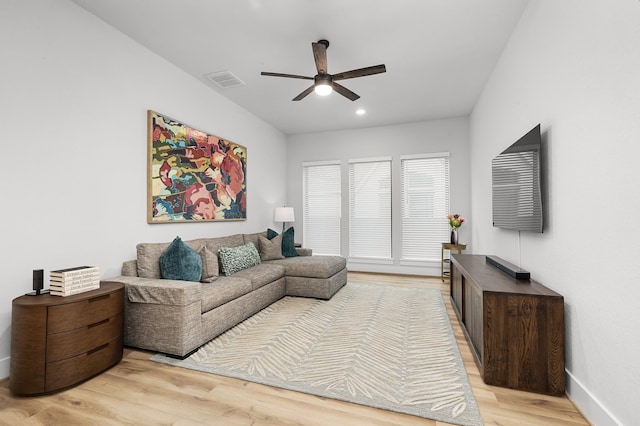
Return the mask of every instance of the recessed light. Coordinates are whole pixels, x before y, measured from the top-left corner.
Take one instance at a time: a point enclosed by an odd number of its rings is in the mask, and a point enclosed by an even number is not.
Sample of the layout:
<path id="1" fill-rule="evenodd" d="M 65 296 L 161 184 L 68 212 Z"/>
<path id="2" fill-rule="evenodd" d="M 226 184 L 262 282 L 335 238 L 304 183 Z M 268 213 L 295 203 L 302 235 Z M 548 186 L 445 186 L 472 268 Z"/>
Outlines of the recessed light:
<path id="1" fill-rule="evenodd" d="M 356 114 L 359 115 L 364 115 L 366 112 L 367 111 L 361 108 L 357 110 L 356 109 Z"/>

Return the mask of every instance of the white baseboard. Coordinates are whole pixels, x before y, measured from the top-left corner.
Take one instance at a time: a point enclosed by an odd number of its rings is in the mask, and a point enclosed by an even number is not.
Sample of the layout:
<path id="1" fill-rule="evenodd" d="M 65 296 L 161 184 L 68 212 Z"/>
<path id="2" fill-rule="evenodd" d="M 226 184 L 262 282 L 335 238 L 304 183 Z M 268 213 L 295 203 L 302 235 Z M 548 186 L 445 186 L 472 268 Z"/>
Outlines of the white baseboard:
<path id="1" fill-rule="evenodd" d="M 8 357 L 0 359 L 0 380 L 3 380 L 9 377 L 10 369 L 10 357 Z"/>
<path id="2" fill-rule="evenodd" d="M 603 426 L 623 426 L 623 424 L 604 406 L 600 400 L 596 397 L 574 376 L 566 369 L 567 378 L 566 391 L 568 396 L 592 425 Z"/>

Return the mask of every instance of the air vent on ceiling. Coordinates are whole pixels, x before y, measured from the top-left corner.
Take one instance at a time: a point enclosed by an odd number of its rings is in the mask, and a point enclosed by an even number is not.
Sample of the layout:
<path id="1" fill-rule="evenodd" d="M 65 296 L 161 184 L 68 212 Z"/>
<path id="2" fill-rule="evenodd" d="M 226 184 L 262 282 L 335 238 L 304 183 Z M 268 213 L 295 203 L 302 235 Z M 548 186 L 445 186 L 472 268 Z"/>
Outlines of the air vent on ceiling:
<path id="1" fill-rule="evenodd" d="M 221 88 L 228 88 L 240 86 L 245 85 L 245 83 L 237 77 L 230 71 L 220 71 L 207 74 L 204 75 L 208 80 L 212 82 Z"/>

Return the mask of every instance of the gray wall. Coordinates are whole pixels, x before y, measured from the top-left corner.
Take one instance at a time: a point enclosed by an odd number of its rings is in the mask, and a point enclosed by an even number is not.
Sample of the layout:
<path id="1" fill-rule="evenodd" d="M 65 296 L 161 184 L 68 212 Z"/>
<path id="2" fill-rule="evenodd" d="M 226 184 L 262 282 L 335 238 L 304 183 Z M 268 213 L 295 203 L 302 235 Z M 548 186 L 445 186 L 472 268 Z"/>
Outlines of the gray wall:
<path id="1" fill-rule="evenodd" d="M 531 0 L 492 75 L 471 117 L 471 182 L 474 252 L 497 255 L 530 271 L 533 278 L 565 296 L 568 393 L 595 425 L 638 424 L 637 402 L 640 386 L 640 376 L 637 365 L 640 353 L 638 301 L 640 297 L 639 227 L 635 222 L 640 213 L 640 202 L 638 197 L 640 136 L 640 2 L 633 0 L 613 2 L 601 0 L 584 1 Z M 491 228 L 490 159 L 540 122 L 545 142 L 546 224 L 544 234 L 517 233 Z"/>
<path id="2" fill-rule="evenodd" d="M 448 119 L 380 127 L 289 136 L 287 170 L 288 177 L 287 194 L 288 205 L 295 207 L 296 217 L 297 240 L 302 241 L 302 163 L 309 161 L 342 160 L 342 194 L 343 198 L 342 241 L 342 254 L 348 256 L 348 159 L 388 156 L 393 156 L 392 171 L 392 214 L 394 218 L 392 228 L 393 265 L 381 265 L 349 262 L 349 270 L 415 274 L 440 275 L 440 262 L 415 266 L 399 265 L 400 249 L 400 155 L 450 152 L 451 211 L 468 216 L 470 209 L 469 138 L 468 117 Z M 461 228 L 460 241 L 469 243 L 471 249 L 471 239 L 467 224 Z"/>

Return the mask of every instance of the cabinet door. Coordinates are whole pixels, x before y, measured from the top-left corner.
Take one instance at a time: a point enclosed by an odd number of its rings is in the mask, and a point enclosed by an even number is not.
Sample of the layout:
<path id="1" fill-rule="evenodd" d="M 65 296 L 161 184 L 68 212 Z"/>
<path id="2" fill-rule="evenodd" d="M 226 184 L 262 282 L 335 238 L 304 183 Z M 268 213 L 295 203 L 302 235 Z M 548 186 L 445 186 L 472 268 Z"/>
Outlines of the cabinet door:
<path id="1" fill-rule="evenodd" d="M 483 363 L 483 295 L 482 290 L 471 281 L 466 280 L 464 288 L 464 323 L 470 338 L 474 350 L 480 362 Z"/>
<path id="2" fill-rule="evenodd" d="M 465 320 L 463 307 L 464 301 L 464 277 L 461 273 L 458 268 L 451 264 L 451 297 L 453 302 L 453 306 L 456 310 L 462 322 Z"/>

